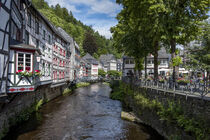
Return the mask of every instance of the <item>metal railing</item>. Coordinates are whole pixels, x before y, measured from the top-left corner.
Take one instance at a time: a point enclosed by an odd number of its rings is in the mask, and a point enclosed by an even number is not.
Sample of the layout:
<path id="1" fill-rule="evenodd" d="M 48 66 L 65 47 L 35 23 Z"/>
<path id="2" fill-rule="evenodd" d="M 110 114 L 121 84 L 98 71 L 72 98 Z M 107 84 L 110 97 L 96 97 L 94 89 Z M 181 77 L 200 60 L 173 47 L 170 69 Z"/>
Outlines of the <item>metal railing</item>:
<path id="1" fill-rule="evenodd" d="M 210 83 L 205 82 L 203 83 L 196 82 L 183 84 L 166 81 L 162 82 L 157 82 L 150 80 L 151 81 L 145 80 L 143 80 L 132 77 L 123 77 L 122 79 L 124 83 L 131 84 L 137 86 L 148 88 L 156 89 L 161 90 L 173 92 L 174 94 L 179 93 L 179 94 L 192 95 L 199 96 L 203 98 L 204 97 L 209 97 L 210 99 Z"/>

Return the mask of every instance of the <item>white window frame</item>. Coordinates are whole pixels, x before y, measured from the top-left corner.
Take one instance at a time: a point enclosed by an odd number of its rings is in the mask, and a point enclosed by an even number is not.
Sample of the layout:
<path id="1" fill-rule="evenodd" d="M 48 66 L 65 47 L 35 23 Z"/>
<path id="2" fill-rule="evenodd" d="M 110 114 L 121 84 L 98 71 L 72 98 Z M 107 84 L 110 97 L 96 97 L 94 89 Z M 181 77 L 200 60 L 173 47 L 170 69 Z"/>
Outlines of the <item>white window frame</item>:
<path id="1" fill-rule="evenodd" d="M 17 52 L 16 57 L 17 58 L 16 61 L 16 71 L 18 71 L 18 54 L 23 54 L 23 71 L 26 71 L 26 54 L 30 54 L 31 56 L 31 60 L 30 64 L 31 62 L 30 71 L 31 73 L 33 70 L 33 54 L 31 53 L 21 52 Z"/>

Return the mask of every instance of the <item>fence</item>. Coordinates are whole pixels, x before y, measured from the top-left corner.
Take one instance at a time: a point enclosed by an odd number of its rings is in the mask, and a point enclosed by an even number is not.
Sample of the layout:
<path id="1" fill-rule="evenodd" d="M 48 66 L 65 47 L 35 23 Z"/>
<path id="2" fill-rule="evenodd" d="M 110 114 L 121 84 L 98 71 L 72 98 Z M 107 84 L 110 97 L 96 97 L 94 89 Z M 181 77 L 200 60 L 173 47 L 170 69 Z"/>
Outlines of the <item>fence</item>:
<path id="1" fill-rule="evenodd" d="M 137 79 L 133 77 L 123 77 L 122 79 L 124 83 L 131 84 L 137 86 L 148 88 L 159 89 L 159 90 L 170 91 L 174 93 L 174 94 L 179 93 L 187 95 L 185 96 L 189 95 L 200 96 L 202 98 L 206 97 L 210 98 L 210 89 L 209 91 L 210 84 L 206 82 L 205 83 L 201 83 L 197 82 L 184 84 L 175 83 L 170 81 L 161 82 L 157 81 L 159 82 L 145 80 Z"/>

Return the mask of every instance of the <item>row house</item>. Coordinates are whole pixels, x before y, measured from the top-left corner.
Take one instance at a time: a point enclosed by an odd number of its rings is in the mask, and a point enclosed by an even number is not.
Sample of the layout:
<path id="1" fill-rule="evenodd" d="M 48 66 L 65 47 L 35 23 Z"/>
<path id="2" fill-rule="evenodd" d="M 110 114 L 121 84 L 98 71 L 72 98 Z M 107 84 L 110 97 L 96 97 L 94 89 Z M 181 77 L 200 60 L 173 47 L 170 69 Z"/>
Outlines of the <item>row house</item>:
<path id="1" fill-rule="evenodd" d="M 158 71 L 159 75 L 165 76 L 172 71 L 171 70 L 169 67 L 169 63 L 171 58 L 171 55 L 168 53 L 167 53 L 165 48 L 163 46 L 158 52 L 158 60 L 159 64 L 158 67 Z M 153 55 L 149 55 L 148 57 L 147 55 L 147 74 L 149 75 L 153 75 L 154 73 L 154 57 Z M 144 70 L 143 73 L 145 73 Z"/>
<path id="2" fill-rule="evenodd" d="M 69 73 L 65 76 L 67 80 L 73 81 L 74 79 L 74 75 L 75 65 L 74 67 L 75 61 L 75 42 L 72 37 L 61 28 L 58 28 L 59 31 L 62 36 L 65 37 L 66 40 L 68 40 L 66 48 L 67 48 L 66 57 L 66 73 Z"/>
<path id="3" fill-rule="evenodd" d="M 123 65 L 122 59 L 117 59 L 117 71 L 121 72 L 122 70 L 122 63 Z"/>
<path id="4" fill-rule="evenodd" d="M 70 77 L 66 75 L 68 75 L 68 70 L 66 68 L 67 65 L 65 64 L 69 63 L 69 60 L 67 60 L 67 54 L 66 56 L 67 48 L 66 50 L 68 42 L 63 39 L 65 38 L 61 38 L 59 35 L 55 35 L 54 38 L 55 42 L 53 48 L 53 82 L 56 83 L 58 82 L 61 83 L 65 82 L 67 77 Z"/>
<path id="5" fill-rule="evenodd" d="M 80 67 L 81 65 L 80 70 L 80 76 L 79 74 L 80 78 L 86 78 L 86 80 L 89 76 L 90 78 L 91 72 L 91 67 L 89 63 L 88 64 L 88 60 L 87 62 L 86 60 L 82 58 L 80 62 Z"/>
<path id="6" fill-rule="evenodd" d="M 123 60 L 122 71 L 122 75 L 125 76 L 123 77 L 130 76 L 134 75 L 135 71 L 135 62 L 133 57 L 125 56 L 123 56 Z"/>
<path id="7" fill-rule="evenodd" d="M 80 63 L 81 59 L 79 45 L 75 42 L 74 41 L 75 49 L 75 56 L 74 71 L 74 79 L 80 78 L 79 74 L 80 72 L 80 67 L 81 69 Z"/>
<path id="8" fill-rule="evenodd" d="M 5 51 L 0 51 L 0 59 L 1 65 L 0 69 L 2 69 L 0 72 L 1 79 L 0 88 L 0 93 L 6 93 L 7 90 L 8 93 L 33 91 L 40 85 L 50 84 L 57 85 L 64 84 L 66 80 L 70 80 L 70 46 L 71 42 L 66 39 L 56 27 L 55 27 L 40 13 L 35 8 L 30 1 L 25 0 L 18 0 L 14 1 L 11 1 L 11 11 L 10 15 L 5 13 L 5 18 L 11 18 L 9 25 L 5 25 L 3 20 L 0 21 L 2 30 L 1 30 L 4 34 L 2 38 L 0 35 L 0 39 L 6 39 L 0 47 Z M 7 30 L 3 32 L 3 24 L 5 27 L 10 26 L 9 33 L 7 28 L 4 29 Z M 9 67 L 7 70 L 6 63 L 9 63 Z M 8 53 L 10 54 L 9 61 L 8 60 Z M 7 13 L 9 9 L 6 8 Z M 7 83 L 4 82 L 7 80 Z M 5 4 L 3 7 L 5 8 Z"/>
<path id="9" fill-rule="evenodd" d="M 4 2 L 2 1 L 0 1 L 0 13 L 1 17 L 0 24 L 0 96 L 1 98 L 6 97 L 7 89 L 6 91 L 7 83 L 8 71 L 9 53 L 9 35 L 10 37 L 9 30 L 10 13 L 11 5 L 11 0 L 8 0 Z"/>
<path id="10" fill-rule="evenodd" d="M 90 75 L 89 77 L 93 80 L 98 78 L 98 70 L 99 62 L 88 53 L 82 58 L 86 61 L 87 61 L 87 62 L 90 66 L 89 72 L 90 70 L 89 74 L 90 72 L 89 76 Z"/>
<path id="11" fill-rule="evenodd" d="M 10 50 L 9 67 L 8 74 L 7 89 L 9 93 L 18 92 L 34 91 L 36 87 L 36 81 L 38 80 L 37 76 L 33 76 L 33 72 L 35 71 L 35 60 L 37 56 L 41 54 L 41 53 L 37 47 L 32 44 L 32 40 L 30 43 L 30 38 L 29 34 L 26 29 L 27 24 L 26 23 L 25 13 L 27 8 L 31 5 L 31 4 L 21 0 L 16 0 L 18 1 L 11 1 L 11 15 L 8 15 L 11 17 L 10 28 L 10 36 L 9 40 L 10 40 L 9 44 Z M 32 32 L 35 30 L 34 28 L 30 31 Z M 32 24 L 35 25 L 34 21 Z"/>
<path id="12" fill-rule="evenodd" d="M 107 72 L 111 70 L 115 70 L 116 72 L 117 68 L 117 60 L 113 54 L 108 54 L 104 55 L 101 55 L 99 59 L 101 64 L 103 64 L 103 69 L 106 73 Z"/>

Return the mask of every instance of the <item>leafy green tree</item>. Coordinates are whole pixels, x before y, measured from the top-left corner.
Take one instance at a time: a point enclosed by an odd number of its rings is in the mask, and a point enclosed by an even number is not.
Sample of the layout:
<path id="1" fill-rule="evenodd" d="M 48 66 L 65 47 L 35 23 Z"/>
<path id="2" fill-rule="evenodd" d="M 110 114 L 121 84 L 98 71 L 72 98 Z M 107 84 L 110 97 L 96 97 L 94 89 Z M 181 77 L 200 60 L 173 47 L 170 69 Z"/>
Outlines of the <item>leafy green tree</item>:
<path id="1" fill-rule="evenodd" d="M 164 14 L 162 15 L 164 27 L 164 32 L 165 36 L 164 36 L 166 44 L 170 45 L 171 51 L 172 60 L 176 58 L 176 44 L 182 44 L 184 45 L 190 41 L 196 39 L 199 34 L 201 33 L 200 31 L 200 27 L 201 21 L 205 20 L 208 17 L 207 14 L 209 10 L 209 0 L 183 0 L 185 1 L 179 0 L 164 0 L 164 8 L 166 9 Z M 173 66 L 173 79 L 175 82 L 178 73 L 176 71 L 176 66 Z"/>
<path id="2" fill-rule="evenodd" d="M 186 64 L 186 68 L 195 71 L 200 71 L 207 72 L 207 79 L 210 80 L 210 52 L 210 23 L 208 22 L 206 22 L 202 29 L 203 29 L 203 35 L 200 40 L 200 45 L 198 45 L 190 46 L 189 48 L 185 48 L 188 52 L 187 59 L 188 57 L 188 60 Z"/>
<path id="3" fill-rule="evenodd" d="M 111 29 L 113 33 L 113 37 L 115 41 L 115 44 L 119 50 L 120 51 L 124 51 L 124 53 L 134 57 L 137 61 L 135 62 L 143 63 L 143 59 L 151 52 L 154 56 L 154 76 L 157 81 L 158 77 L 158 51 L 160 47 L 159 45 L 160 43 L 163 31 L 161 18 L 160 17 L 161 14 L 165 12 L 165 10 L 163 6 L 163 2 L 158 0 L 151 1 L 141 0 L 143 1 L 129 0 L 119 0 L 117 2 L 123 5 L 123 10 L 119 13 L 117 18 L 119 22 L 116 26 Z M 135 64 L 139 67 L 137 68 L 141 68 L 139 64 Z"/>
<path id="4" fill-rule="evenodd" d="M 106 72 L 102 69 L 99 69 L 98 71 L 98 75 L 104 77 L 106 76 Z"/>
<path id="5" fill-rule="evenodd" d="M 93 55 L 96 51 L 97 53 L 98 47 L 96 43 L 95 37 L 89 32 L 86 32 L 84 41 L 83 42 L 83 48 L 85 52 L 91 54 L 89 55 Z"/>
<path id="6" fill-rule="evenodd" d="M 122 76 L 122 73 L 115 70 L 111 70 L 106 73 L 111 77 L 118 77 Z"/>

